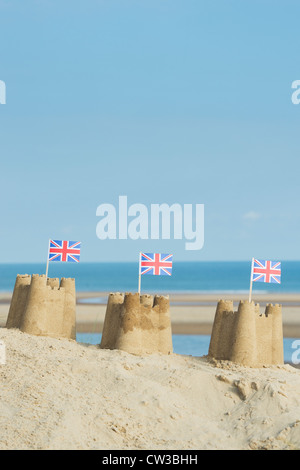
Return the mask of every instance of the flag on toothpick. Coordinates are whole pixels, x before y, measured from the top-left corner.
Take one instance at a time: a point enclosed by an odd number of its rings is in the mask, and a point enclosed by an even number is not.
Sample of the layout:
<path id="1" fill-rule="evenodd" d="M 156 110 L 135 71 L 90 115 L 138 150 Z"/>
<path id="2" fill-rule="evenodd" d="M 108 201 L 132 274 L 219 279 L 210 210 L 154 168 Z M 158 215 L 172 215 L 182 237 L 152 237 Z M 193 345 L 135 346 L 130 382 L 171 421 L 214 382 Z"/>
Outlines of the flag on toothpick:
<path id="1" fill-rule="evenodd" d="M 48 275 L 49 262 L 79 262 L 80 260 L 80 256 L 81 242 L 74 241 L 54 240 L 49 240 L 48 251 L 47 263 L 46 268 L 46 279 Z"/>
<path id="2" fill-rule="evenodd" d="M 254 259 L 253 262 L 253 271 L 252 278 L 253 282 L 257 282 L 276 283 L 281 284 L 281 262 L 277 262 Z"/>
<path id="3" fill-rule="evenodd" d="M 145 253 L 140 253 L 139 260 L 139 282 L 138 291 L 140 295 L 141 289 L 141 275 L 165 275 L 172 276 L 172 262 L 173 254 Z"/>
<path id="4" fill-rule="evenodd" d="M 81 242 L 73 241 L 50 240 L 49 244 L 49 248 L 48 257 L 49 261 L 70 262 L 80 262 L 80 256 Z"/>
<path id="5" fill-rule="evenodd" d="M 140 275 L 167 275 L 172 276 L 172 259 L 173 255 L 171 254 L 144 253 L 141 253 L 140 266 Z"/>
<path id="6" fill-rule="evenodd" d="M 252 290 L 252 286 L 253 282 L 257 282 L 274 283 L 281 284 L 281 262 L 275 261 L 263 260 L 259 260 L 252 257 L 251 272 L 250 281 L 249 302 L 251 302 Z"/>

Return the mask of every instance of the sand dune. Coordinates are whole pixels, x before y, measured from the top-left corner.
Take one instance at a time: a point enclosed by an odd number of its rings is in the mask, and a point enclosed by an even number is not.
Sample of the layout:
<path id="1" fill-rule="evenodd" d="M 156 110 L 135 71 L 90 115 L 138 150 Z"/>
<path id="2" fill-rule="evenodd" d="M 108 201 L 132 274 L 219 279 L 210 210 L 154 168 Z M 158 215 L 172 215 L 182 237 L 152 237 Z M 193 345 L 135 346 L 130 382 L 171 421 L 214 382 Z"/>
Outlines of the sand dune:
<path id="1" fill-rule="evenodd" d="M 94 346 L 83 345 L 71 340 L 62 340 L 28 335 L 19 331 L 0 328 L 0 339 L 6 343 L 7 364 L 0 366 L 0 449 L 147 449 L 300 449 L 300 371 L 289 365 L 259 369 L 241 367 L 228 362 L 209 362 L 204 358 L 174 355 L 159 355 L 137 356 L 119 351 L 101 350 Z"/>

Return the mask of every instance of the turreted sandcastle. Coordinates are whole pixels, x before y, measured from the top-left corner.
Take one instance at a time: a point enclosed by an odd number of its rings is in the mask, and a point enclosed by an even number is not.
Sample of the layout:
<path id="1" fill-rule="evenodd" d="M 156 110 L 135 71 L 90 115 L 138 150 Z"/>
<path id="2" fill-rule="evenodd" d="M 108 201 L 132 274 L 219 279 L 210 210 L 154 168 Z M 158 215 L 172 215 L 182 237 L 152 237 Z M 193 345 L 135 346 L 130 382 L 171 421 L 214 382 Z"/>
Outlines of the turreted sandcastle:
<path id="1" fill-rule="evenodd" d="M 60 337 L 74 339 L 76 338 L 76 303 L 75 280 L 71 278 L 62 278 L 60 282 L 58 278 L 48 278 L 47 280 L 45 275 L 38 275 L 36 274 L 32 275 L 17 275 L 11 302 L 6 325 L 7 328 L 17 328 L 26 333 L 42 336 Z"/>
<path id="2" fill-rule="evenodd" d="M 134 354 L 142 354 L 157 353 L 168 354 L 173 353 L 171 325 L 169 307 L 169 297 L 163 296 L 142 295 L 129 293 L 124 294 L 118 293 L 110 293 L 108 300 L 100 347 L 104 349 L 119 349 Z"/>
<path id="3" fill-rule="evenodd" d="M 274 305 L 268 304 L 263 315 L 260 314 L 260 305 L 253 302 L 243 301 L 239 303 L 238 311 L 234 311 L 233 302 L 228 300 L 219 300 L 217 307 L 211 337 L 208 356 L 220 360 L 228 360 L 245 366 L 256 367 L 261 367 L 265 365 L 279 365 L 284 363 L 283 352 L 282 307 L 278 304 Z"/>

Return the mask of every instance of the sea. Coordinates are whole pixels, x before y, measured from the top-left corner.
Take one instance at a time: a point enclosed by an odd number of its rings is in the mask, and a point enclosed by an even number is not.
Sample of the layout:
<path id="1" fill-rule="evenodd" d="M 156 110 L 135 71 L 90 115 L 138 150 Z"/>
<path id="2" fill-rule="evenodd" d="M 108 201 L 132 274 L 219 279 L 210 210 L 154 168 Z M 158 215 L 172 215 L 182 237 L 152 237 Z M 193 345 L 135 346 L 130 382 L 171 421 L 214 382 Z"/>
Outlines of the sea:
<path id="1" fill-rule="evenodd" d="M 249 290 L 251 266 L 251 262 L 247 261 L 179 262 L 173 261 L 172 276 L 141 276 L 141 290 L 145 293 L 228 293 L 245 295 Z M 123 262 L 99 263 L 58 263 L 54 262 L 49 264 L 49 277 L 72 277 L 76 279 L 76 292 L 138 292 L 138 263 Z M 253 293 L 272 293 L 283 294 L 300 292 L 300 261 L 282 261 L 281 266 L 281 284 L 253 283 Z M 12 292 L 17 274 L 44 274 L 46 270 L 46 264 L 24 264 L 14 263 L 10 264 L 0 264 L 0 292 Z M 196 356 L 206 355 L 208 351 L 210 336 L 202 335 L 173 335 L 174 353 Z M 285 362 L 300 362 L 300 340 L 296 338 L 284 338 L 284 350 Z M 76 336 L 79 342 L 99 345 L 102 335 L 94 333 L 83 333 Z"/>
<path id="2" fill-rule="evenodd" d="M 251 266 L 251 262 L 179 262 L 173 261 L 172 276 L 142 276 L 141 285 L 142 291 L 160 293 L 166 292 L 195 293 L 201 292 L 218 293 L 244 293 L 249 291 Z M 51 262 L 49 266 L 48 277 L 74 277 L 76 281 L 76 291 L 81 292 L 92 292 L 129 291 L 133 292 L 138 290 L 138 263 L 123 262 L 99 263 L 67 263 Z M 281 284 L 254 283 L 252 292 L 289 293 L 300 292 L 300 261 L 284 261 L 281 266 Z M 0 264 L 0 291 L 13 291 L 15 280 L 17 274 L 44 274 L 46 270 L 46 264 L 19 264 Z"/>
<path id="3" fill-rule="evenodd" d="M 207 356 L 210 342 L 210 335 L 179 335 L 177 334 L 172 336 L 173 350 L 175 354 L 198 357 Z M 300 339 L 294 338 L 284 338 L 283 342 L 284 356 L 284 362 L 289 364 L 300 365 Z M 101 333 L 77 333 L 76 342 L 87 344 L 98 345 L 101 343 Z"/>

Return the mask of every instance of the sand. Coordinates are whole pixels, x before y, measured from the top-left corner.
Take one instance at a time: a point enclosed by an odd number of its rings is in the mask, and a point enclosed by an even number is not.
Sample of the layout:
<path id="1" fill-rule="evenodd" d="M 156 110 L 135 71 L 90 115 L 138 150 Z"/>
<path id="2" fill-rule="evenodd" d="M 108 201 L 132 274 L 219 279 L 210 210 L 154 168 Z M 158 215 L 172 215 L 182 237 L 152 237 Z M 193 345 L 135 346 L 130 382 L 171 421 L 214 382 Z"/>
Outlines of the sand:
<path id="1" fill-rule="evenodd" d="M 4 328 L 12 293 L 2 293 L 0 297 L 0 340 L 6 344 L 6 364 L 0 366 L 0 450 L 29 449 L 174 450 L 219 449 L 300 449 L 300 370 L 290 365 L 268 367 L 259 369 L 243 367 L 224 361 L 209 362 L 206 357 L 199 357 L 158 354 L 139 356 L 116 350 L 103 350 L 96 346 L 79 344 L 72 340 L 32 336 L 17 330 Z M 208 294 L 178 295 L 170 295 L 172 331 L 178 334 L 210 334 L 218 298 L 232 298 L 237 306 L 241 296 Z M 107 293 L 77 293 L 76 319 L 78 332 L 102 332 L 106 308 Z M 256 295 L 254 300 L 260 303 L 262 310 L 266 302 L 283 303 L 283 329 L 285 337 L 300 338 L 300 294 L 290 295 Z M 82 299 L 103 297 L 101 303 L 83 304 Z"/>
<path id="2" fill-rule="evenodd" d="M 229 362 L 210 362 L 205 358 L 186 356 L 158 354 L 139 356 L 116 350 L 102 350 L 95 346 L 78 344 L 73 340 L 32 336 L 19 330 L 0 328 L 0 339 L 6 344 L 7 364 L 0 366 L 0 450 L 15 449 L 76 449 L 135 450 L 248 449 L 300 449 L 300 371 L 289 365 L 258 369 L 242 367 Z"/>

